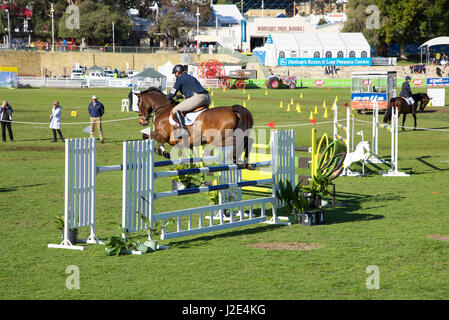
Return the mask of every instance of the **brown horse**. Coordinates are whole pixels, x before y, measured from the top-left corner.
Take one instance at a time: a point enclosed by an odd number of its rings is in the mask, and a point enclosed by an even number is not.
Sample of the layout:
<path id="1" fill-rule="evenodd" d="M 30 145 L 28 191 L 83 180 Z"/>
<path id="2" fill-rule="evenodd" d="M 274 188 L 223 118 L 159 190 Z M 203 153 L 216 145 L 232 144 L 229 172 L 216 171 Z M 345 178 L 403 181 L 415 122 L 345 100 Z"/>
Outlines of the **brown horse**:
<path id="1" fill-rule="evenodd" d="M 150 134 L 150 138 L 159 142 L 159 150 L 156 152 L 168 158 L 170 154 L 163 149 L 163 144 L 168 143 L 173 146 L 177 145 L 186 148 L 191 148 L 206 144 L 211 144 L 217 147 L 234 145 L 233 160 L 237 164 L 240 155 L 245 152 L 243 164 L 238 163 L 239 167 L 252 169 L 252 166 L 248 166 L 248 159 L 252 141 L 249 137 L 249 132 L 253 125 L 253 117 L 249 110 L 240 105 L 225 106 L 208 109 L 200 114 L 193 125 L 187 127 L 190 134 L 189 139 L 185 136 L 175 140 L 175 129 L 169 122 L 169 117 L 173 109 L 177 103 L 169 100 L 167 96 L 158 89 L 152 88 L 136 94 L 138 97 L 139 121 L 142 126 L 148 126 L 150 118 L 154 113 L 153 122 L 153 129 Z M 240 143 L 243 142 L 243 149 Z"/>
<path id="2" fill-rule="evenodd" d="M 419 102 L 419 111 L 422 112 L 429 102 L 431 98 L 425 93 L 418 93 L 412 95 L 414 102 L 413 106 L 410 106 L 404 98 L 400 97 L 392 98 L 388 106 L 383 119 L 384 123 L 390 123 L 392 116 L 392 107 L 398 107 L 398 117 L 403 113 L 402 130 L 405 131 L 404 126 L 407 114 L 410 113 L 414 116 L 414 130 L 416 130 L 417 124 L 417 120 L 416 113 L 412 113 L 412 108 L 417 111 L 418 107 Z"/>

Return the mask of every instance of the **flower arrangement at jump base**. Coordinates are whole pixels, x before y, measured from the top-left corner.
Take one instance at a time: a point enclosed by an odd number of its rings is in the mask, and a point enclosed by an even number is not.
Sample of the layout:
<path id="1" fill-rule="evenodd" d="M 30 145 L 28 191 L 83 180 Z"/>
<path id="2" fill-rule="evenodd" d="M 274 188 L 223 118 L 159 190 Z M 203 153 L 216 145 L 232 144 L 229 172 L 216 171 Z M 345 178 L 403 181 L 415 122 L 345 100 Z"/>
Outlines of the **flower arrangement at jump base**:
<path id="1" fill-rule="evenodd" d="M 312 152 L 312 156 L 313 168 L 311 180 L 308 185 L 303 185 L 301 180 L 295 187 L 288 181 L 284 184 L 281 180 L 278 191 L 276 189 L 276 197 L 285 204 L 288 210 L 289 223 L 300 223 L 307 226 L 319 224 L 324 224 L 323 197 L 330 195 L 328 188 L 331 181 L 340 175 L 343 169 L 342 165 L 346 154 L 343 152 L 339 152 L 339 148 L 338 141 L 334 141 L 326 146 L 322 153 L 318 153 L 316 146 L 316 140 L 313 141 Z M 320 140 L 319 147 L 324 139 L 324 135 Z"/>
<path id="2" fill-rule="evenodd" d="M 109 256 L 113 255 L 128 254 L 139 254 L 155 252 L 159 249 L 167 249 L 167 246 L 158 245 L 156 238 L 162 234 L 162 229 L 174 222 L 173 218 L 163 222 L 159 220 L 153 223 L 143 214 L 138 211 L 136 211 L 140 218 L 147 224 L 146 230 L 148 233 L 148 239 L 143 243 L 139 241 L 137 242 L 133 241 L 136 236 L 130 236 L 128 230 L 119 225 L 122 235 L 111 236 L 105 243 L 105 255 Z M 149 205 L 147 200 L 142 196 L 140 197 Z"/>

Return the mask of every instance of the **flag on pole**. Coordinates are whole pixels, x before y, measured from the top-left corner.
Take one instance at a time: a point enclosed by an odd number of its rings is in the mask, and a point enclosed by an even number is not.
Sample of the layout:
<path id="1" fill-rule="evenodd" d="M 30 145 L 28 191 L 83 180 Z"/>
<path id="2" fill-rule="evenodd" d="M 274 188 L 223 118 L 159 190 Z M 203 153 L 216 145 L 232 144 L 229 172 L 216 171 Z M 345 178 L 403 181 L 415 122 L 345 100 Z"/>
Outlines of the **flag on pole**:
<path id="1" fill-rule="evenodd" d="M 300 105 L 301 104 L 297 103 L 296 108 L 297 112 L 300 113 L 301 111 Z"/>
<path id="2" fill-rule="evenodd" d="M 284 102 L 280 101 L 280 107 L 278 108 L 283 108 L 283 103 Z"/>
<path id="3" fill-rule="evenodd" d="M 315 105 L 314 113 L 317 114 L 318 114 L 317 105 Z"/>
<path id="4" fill-rule="evenodd" d="M 267 124 L 265 124 L 273 129 L 275 129 L 275 125 L 274 121 L 272 122 L 271 122 Z"/>

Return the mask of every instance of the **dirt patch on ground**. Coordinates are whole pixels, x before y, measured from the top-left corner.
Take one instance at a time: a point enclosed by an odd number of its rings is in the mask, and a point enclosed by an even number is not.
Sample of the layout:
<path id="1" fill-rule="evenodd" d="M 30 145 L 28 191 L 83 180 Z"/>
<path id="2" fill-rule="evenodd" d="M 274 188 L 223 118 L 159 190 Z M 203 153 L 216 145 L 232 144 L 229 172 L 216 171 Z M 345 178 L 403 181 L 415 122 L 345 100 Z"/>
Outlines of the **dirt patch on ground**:
<path id="1" fill-rule="evenodd" d="M 307 250 L 314 249 L 322 247 L 322 245 L 318 244 L 296 243 L 257 243 L 251 245 L 252 247 L 269 250 Z"/>
<path id="2" fill-rule="evenodd" d="M 433 239 L 443 241 L 449 242 L 449 236 L 435 235 L 428 235 L 427 237 L 431 239 Z"/>

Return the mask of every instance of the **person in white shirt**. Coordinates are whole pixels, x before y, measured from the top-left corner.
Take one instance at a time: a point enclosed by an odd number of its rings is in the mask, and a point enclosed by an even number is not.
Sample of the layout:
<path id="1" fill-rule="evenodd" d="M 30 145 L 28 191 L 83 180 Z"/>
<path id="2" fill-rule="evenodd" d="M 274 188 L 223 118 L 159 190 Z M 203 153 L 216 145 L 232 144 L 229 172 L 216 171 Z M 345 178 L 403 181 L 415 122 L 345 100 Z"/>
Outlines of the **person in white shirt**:
<path id="1" fill-rule="evenodd" d="M 64 142 L 64 139 L 61 130 L 60 131 L 61 125 L 61 116 L 62 106 L 60 106 L 58 101 L 54 101 L 53 104 L 52 109 L 52 113 L 50 116 L 50 127 L 52 130 L 53 135 L 53 139 L 52 142 L 57 142 L 57 132 L 62 142 Z"/>

